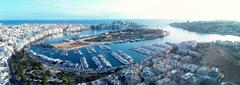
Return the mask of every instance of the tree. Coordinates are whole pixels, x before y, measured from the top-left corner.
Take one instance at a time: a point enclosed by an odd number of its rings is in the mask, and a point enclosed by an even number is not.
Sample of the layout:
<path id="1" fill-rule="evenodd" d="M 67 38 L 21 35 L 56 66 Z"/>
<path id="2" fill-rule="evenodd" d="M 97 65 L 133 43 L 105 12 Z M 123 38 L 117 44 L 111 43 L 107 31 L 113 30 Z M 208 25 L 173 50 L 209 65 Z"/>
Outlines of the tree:
<path id="1" fill-rule="evenodd" d="M 52 76 L 52 74 L 50 70 L 48 69 L 46 72 L 47 77 L 48 76 Z"/>
<path id="2" fill-rule="evenodd" d="M 53 83 L 56 85 L 58 84 L 58 81 L 56 79 Z"/>
<path id="3" fill-rule="evenodd" d="M 43 85 L 47 85 L 48 77 L 49 76 L 44 75 L 42 79 L 42 83 Z"/>
<path id="4" fill-rule="evenodd" d="M 26 78 L 23 74 L 22 72 L 20 75 L 20 77 L 22 81 L 26 81 Z"/>
<path id="5" fill-rule="evenodd" d="M 67 85 L 69 82 L 68 78 L 64 76 L 63 79 L 63 85 Z"/>

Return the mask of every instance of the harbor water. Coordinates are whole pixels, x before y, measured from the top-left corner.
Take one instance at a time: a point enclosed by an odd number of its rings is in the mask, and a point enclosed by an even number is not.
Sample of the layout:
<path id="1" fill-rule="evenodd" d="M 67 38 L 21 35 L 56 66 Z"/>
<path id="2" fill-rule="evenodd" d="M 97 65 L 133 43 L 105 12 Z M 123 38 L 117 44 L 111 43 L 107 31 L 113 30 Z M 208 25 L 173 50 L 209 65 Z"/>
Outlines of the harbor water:
<path id="1" fill-rule="evenodd" d="M 65 52 L 61 50 L 53 49 L 47 49 L 42 47 L 38 45 L 31 45 L 30 49 L 40 54 L 42 54 L 55 59 L 59 59 L 63 60 L 70 61 L 75 64 L 76 63 L 80 63 L 80 55 L 76 54 L 76 50 L 80 50 L 86 58 L 89 65 L 89 68 L 97 68 L 97 67 L 91 57 L 99 55 L 103 55 L 106 60 L 109 61 L 112 66 L 115 67 L 123 65 L 123 64 L 113 57 L 110 54 L 119 50 L 121 50 L 132 57 L 136 63 L 141 61 L 142 60 L 150 57 L 132 50 L 134 48 L 136 48 L 142 46 L 146 46 L 154 44 L 158 44 L 166 42 L 178 43 L 184 41 L 194 40 L 200 42 L 210 42 L 218 40 L 219 40 L 240 41 L 240 37 L 236 36 L 228 35 L 208 34 L 202 34 L 185 30 L 178 28 L 170 27 L 168 24 L 172 22 L 177 22 L 173 20 L 125 20 L 127 21 L 131 21 L 136 22 L 140 24 L 144 24 L 149 26 L 149 28 L 154 29 L 162 29 L 166 30 L 170 32 L 170 35 L 163 38 L 156 39 L 143 41 L 135 42 L 127 42 L 123 43 L 111 44 L 107 45 L 112 49 L 108 50 L 104 50 L 100 48 L 98 47 L 100 46 L 91 46 L 92 48 L 96 50 L 96 52 L 94 53 L 88 53 L 86 48 L 82 48 L 71 50 Z M 111 30 L 88 30 L 86 31 L 73 33 L 61 34 L 54 35 L 47 38 L 41 41 L 41 43 L 45 43 L 49 44 L 63 42 L 66 40 L 69 40 L 88 35 L 94 35 L 110 31 L 113 31 Z M 81 21 L 77 22 L 71 21 L 66 22 L 66 23 L 70 23 L 77 24 L 75 23 L 82 24 L 95 24 L 104 23 L 108 23 L 112 21 L 110 20 L 102 20 L 102 22 L 98 20 L 95 21 L 97 23 L 95 23 L 93 19 L 92 21 L 85 21 L 87 22 Z M 58 23 L 64 23 L 64 21 L 62 22 L 55 22 Z"/>

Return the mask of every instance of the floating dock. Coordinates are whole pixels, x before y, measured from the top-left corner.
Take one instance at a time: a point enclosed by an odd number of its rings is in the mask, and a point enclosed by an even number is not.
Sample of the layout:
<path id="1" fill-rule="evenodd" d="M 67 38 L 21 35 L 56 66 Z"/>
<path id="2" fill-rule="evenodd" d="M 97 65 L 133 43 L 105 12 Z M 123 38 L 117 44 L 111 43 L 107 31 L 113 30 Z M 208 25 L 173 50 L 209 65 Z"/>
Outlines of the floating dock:
<path id="1" fill-rule="evenodd" d="M 112 66 L 109 61 L 106 60 L 103 55 L 99 55 L 97 56 L 104 66 L 105 65 L 107 67 L 112 67 Z"/>
<path id="2" fill-rule="evenodd" d="M 102 69 L 104 67 L 100 61 L 99 58 L 98 58 L 95 56 L 93 56 L 92 59 L 96 65 L 97 65 L 98 69 Z"/>
<path id="3" fill-rule="evenodd" d="M 83 53 L 79 50 L 77 50 L 79 55 L 83 55 Z"/>
<path id="4" fill-rule="evenodd" d="M 118 50 L 117 53 L 125 59 L 132 63 L 134 62 L 132 57 L 130 56 L 126 53 L 121 50 Z"/>
<path id="5" fill-rule="evenodd" d="M 122 63 L 126 65 L 126 64 L 130 64 L 130 62 L 122 57 L 118 54 L 116 52 L 112 52 L 111 55 L 112 56 L 116 59 Z"/>
<path id="6" fill-rule="evenodd" d="M 86 47 L 87 51 L 89 54 L 94 53 L 96 53 L 96 50 L 92 47 L 88 46 L 90 47 Z"/>
<path id="7" fill-rule="evenodd" d="M 152 50 L 157 52 L 158 50 L 159 52 L 159 49 L 153 46 L 143 46 L 143 48 Z"/>
<path id="8" fill-rule="evenodd" d="M 152 54 L 151 53 L 151 52 L 147 50 L 140 47 L 136 48 L 133 49 L 133 50 L 140 53 L 148 55 Z"/>
<path id="9" fill-rule="evenodd" d="M 82 52 L 80 51 L 82 50 L 78 50 L 78 53 L 80 56 L 81 67 L 85 69 L 88 69 L 89 68 L 89 64 L 88 64 L 86 59 Z"/>
<path id="10" fill-rule="evenodd" d="M 103 50 L 111 50 L 111 47 L 107 45 L 101 44 L 103 45 L 98 45 L 99 48 Z"/>
<path id="11" fill-rule="evenodd" d="M 83 55 L 83 57 L 80 57 L 80 58 L 85 69 L 88 69 L 89 68 L 89 64 L 88 64 L 86 59 Z"/>

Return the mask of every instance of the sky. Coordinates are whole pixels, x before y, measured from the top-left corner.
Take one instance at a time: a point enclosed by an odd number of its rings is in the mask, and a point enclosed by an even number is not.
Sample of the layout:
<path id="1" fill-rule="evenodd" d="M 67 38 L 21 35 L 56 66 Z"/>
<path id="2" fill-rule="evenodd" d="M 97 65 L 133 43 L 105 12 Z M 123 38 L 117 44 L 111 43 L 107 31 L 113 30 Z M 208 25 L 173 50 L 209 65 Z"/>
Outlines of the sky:
<path id="1" fill-rule="evenodd" d="M 188 20 L 240 20 L 240 0 L 0 0 L 0 20 L 68 20 L 91 19 L 178 19 L 183 20 L 181 19 Z"/>

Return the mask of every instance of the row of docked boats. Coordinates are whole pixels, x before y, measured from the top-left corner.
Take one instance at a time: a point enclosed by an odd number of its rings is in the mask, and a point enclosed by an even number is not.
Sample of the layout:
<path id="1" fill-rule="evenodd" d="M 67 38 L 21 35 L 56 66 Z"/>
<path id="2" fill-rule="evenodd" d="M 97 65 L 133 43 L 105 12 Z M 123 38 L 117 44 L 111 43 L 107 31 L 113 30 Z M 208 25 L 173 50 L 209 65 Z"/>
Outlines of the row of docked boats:
<path id="1" fill-rule="evenodd" d="M 132 57 L 125 53 L 119 50 L 116 52 L 114 52 L 110 53 L 112 57 L 113 57 L 122 63 L 126 65 L 129 64 L 133 63 L 134 62 Z"/>
<path id="2" fill-rule="evenodd" d="M 89 65 L 86 58 L 80 49 L 76 49 L 74 52 L 74 54 L 79 56 L 79 61 L 81 62 L 77 63 L 74 63 L 70 61 L 66 60 L 61 60 L 59 59 L 58 63 L 55 65 L 53 66 L 58 66 L 64 68 L 77 68 L 82 70 L 89 69 Z M 91 58 L 92 60 L 96 65 L 98 69 L 109 68 L 113 67 L 112 66 L 110 62 L 102 55 L 98 55 L 96 50 L 95 50 L 93 46 L 89 46 L 85 47 L 85 48 L 87 52 L 88 53 L 93 55 L 90 56 L 92 56 Z M 134 63 L 134 62 L 133 58 L 126 53 L 121 50 L 117 50 L 117 51 L 109 53 L 113 57 L 117 60 L 126 65 L 129 64 Z M 111 47 L 107 44 L 101 44 L 96 46 L 99 48 L 101 49 L 99 50 L 111 50 Z M 68 55 L 68 51 L 60 50 L 57 51 L 62 51 L 63 54 L 67 56 Z M 50 60 L 52 59 L 47 59 Z M 57 60 L 52 60 L 55 61 Z"/>
<path id="3" fill-rule="evenodd" d="M 143 38 L 140 39 L 128 39 L 115 41 L 112 43 L 116 44 L 120 43 L 133 42 L 137 42 L 147 40 Z"/>
<path id="4" fill-rule="evenodd" d="M 98 69 L 107 68 L 111 68 L 112 66 L 109 61 L 106 60 L 103 55 L 96 55 L 98 56 L 93 56 L 92 59 L 96 65 L 97 65 Z"/>
<path id="5" fill-rule="evenodd" d="M 51 58 L 50 57 L 40 54 L 37 53 L 32 50 L 30 50 L 30 52 L 34 57 L 35 58 L 39 58 L 37 59 L 41 60 L 45 62 L 52 63 L 58 63 L 63 61 L 64 60 Z"/>
<path id="6" fill-rule="evenodd" d="M 61 62 L 59 66 L 66 68 L 76 68 L 83 69 L 80 67 L 82 66 L 77 63 L 75 63 L 75 64 L 70 61 L 64 61 L 62 62 Z"/>
<path id="7" fill-rule="evenodd" d="M 158 51 L 162 49 L 157 48 L 159 47 L 151 46 L 143 46 L 143 48 L 148 49 L 154 51 Z"/>
<path id="8" fill-rule="evenodd" d="M 50 65 L 58 66 L 66 68 L 72 68 L 83 69 L 87 69 L 89 68 L 89 64 L 88 64 L 86 59 L 83 55 L 81 51 L 79 49 L 77 53 L 80 55 L 81 55 L 80 58 L 80 64 L 78 63 L 73 63 L 70 61 L 58 59 L 51 58 L 47 56 L 40 54 L 37 53 L 31 50 L 30 49 L 30 53 L 34 56 L 32 57 L 41 61 L 49 64 Z"/>
<path id="9" fill-rule="evenodd" d="M 102 63 L 102 65 L 103 63 L 105 67 L 112 67 L 112 66 L 109 61 L 106 60 L 103 55 L 97 55 L 97 56 Z"/>
<path id="10" fill-rule="evenodd" d="M 125 59 L 132 63 L 134 63 L 134 61 L 132 57 L 126 53 L 121 50 L 118 50 L 117 53 Z"/>
<path id="11" fill-rule="evenodd" d="M 87 69 L 89 68 L 89 65 L 86 59 L 83 54 L 80 50 L 77 50 L 77 51 L 80 56 L 80 61 L 82 68 Z"/>
<path id="12" fill-rule="evenodd" d="M 89 54 L 96 53 L 96 51 L 93 47 L 89 46 L 85 48 L 87 49 L 87 51 Z"/>
<path id="13" fill-rule="evenodd" d="M 102 44 L 97 46 L 99 47 L 99 48 L 103 50 L 112 50 L 110 49 L 112 48 L 107 45 Z"/>
<path id="14" fill-rule="evenodd" d="M 143 46 L 132 49 L 133 50 L 139 53 L 145 54 L 148 55 L 155 54 L 161 52 L 171 52 L 169 51 L 173 48 L 167 44 L 152 44 L 154 45 L 147 46 Z"/>
<path id="15" fill-rule="evenodd" d="M 81 67 L 85 67 L 83 68 L 88 69 L 89 67 L 89 63 L 88 65 L 87 61 L 85 57 L 80 57 L 80 61 L 83 66 Z"/>
<path id="16" fill-rule="evenodd" d="M 150 53 L 152 52 L 141 47 L 137 47 L 139 48 L 134 48 L 133 51 L 137 51 L 136 52 L 148 55 L 152 54 Z"/>

